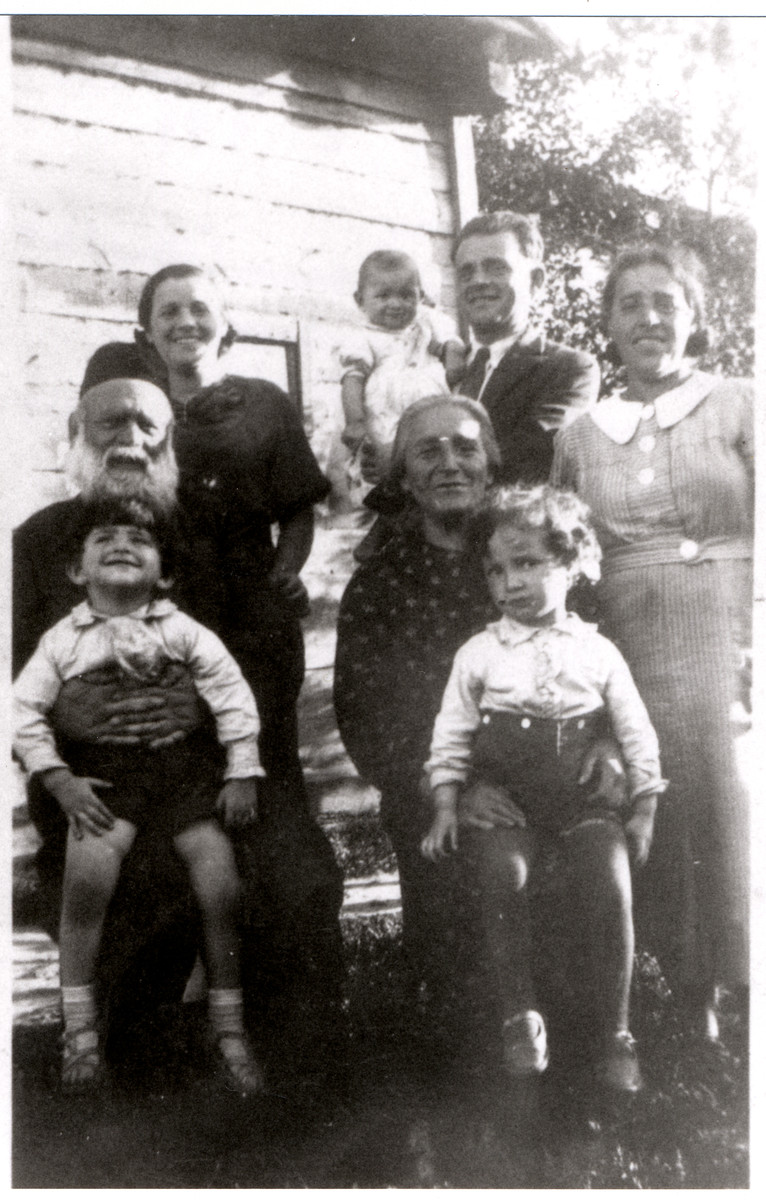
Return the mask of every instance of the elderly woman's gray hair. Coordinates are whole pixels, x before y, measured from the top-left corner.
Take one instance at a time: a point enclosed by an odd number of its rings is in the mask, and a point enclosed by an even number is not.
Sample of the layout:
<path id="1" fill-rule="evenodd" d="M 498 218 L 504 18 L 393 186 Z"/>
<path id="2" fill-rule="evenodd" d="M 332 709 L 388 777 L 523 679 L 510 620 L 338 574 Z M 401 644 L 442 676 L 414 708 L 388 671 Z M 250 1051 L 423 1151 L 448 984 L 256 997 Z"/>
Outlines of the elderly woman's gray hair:
<path id="1" fill-rule="evenodd" d="M 406 469 L 406 452 L 410 441 L 412 427 L 422 413 L 442 407 L 463 411 L 469 417 L 478 422 L 483 446 L 491 473 L 495 473 L 501 465 L 501 455 L 490 419 L 484 407 L 473 399 L 456 394 L 450 395 L 441 394 L 423 398 L 415 402 L 406 409 L 399 420 L 392 449 L 388 475 L 390 482 L 399 482 L 403 479 Z"/>

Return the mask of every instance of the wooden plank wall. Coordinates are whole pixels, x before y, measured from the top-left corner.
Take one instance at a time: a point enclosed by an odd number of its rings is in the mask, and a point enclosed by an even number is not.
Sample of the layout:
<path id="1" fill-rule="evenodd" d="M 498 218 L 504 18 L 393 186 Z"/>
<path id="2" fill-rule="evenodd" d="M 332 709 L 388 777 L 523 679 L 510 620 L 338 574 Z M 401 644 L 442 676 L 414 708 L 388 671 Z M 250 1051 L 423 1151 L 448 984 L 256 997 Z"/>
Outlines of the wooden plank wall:
<path id="1" fill-rule="evenodd" d="M 20 348 L 23 400 L 18 414 L 21 469 L 14 502 L 16 520 L 64 493 L 60 470 L 66 423 L 88 355 L 104 341 L 132 337 L 137 297 L 145 277 L 169 261 L 204 261 L 218 264 L 230 278 L 234 321 L 242 333 L 300 339 L 305 416 L 314 448 L 325 466 L 340 418 L 339 385 L 331 347 L 356 313 L 352 298 L 358 264 L 367 252 L 380 247 L 402 248 L 416 257 L 435 300 L 451 310 L 454 292 L 448 252 L 455 219 L 449 160 L 450 121 L 425 95 L 382 79 L 343 76 L 330 68 L 250 56 L 248 82 L 172 67 L 43 42 L 15 42 L 13 78 L 15 157 L 12 196 L 21 297 Z"/>

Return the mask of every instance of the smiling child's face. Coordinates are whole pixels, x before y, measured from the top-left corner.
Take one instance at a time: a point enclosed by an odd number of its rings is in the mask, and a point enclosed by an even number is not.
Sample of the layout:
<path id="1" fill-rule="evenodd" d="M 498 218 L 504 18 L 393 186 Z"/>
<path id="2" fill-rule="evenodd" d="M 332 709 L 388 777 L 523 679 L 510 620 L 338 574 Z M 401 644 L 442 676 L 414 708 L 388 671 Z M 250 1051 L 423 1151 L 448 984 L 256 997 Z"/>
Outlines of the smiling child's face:
<path id="1" fill-rule="evenodd" d="M 484 568 L 490 594 L 495 604 L 503 614 L 524 625 L 545 627 L 563 619 L 566 613 L 566 597 L 571 581 L 569 568 L 550 553 L 543 530 L 523 530 L 508 526 L 496 529 L 489 541 L 484 561 Z"/>
<path id="2" fill-rule="evenodd" d="M 406 328 L 415 318 L 422 294 L 417 274 L 410 269 L 404 267 L 390 270 L 371 268 L 367 271 L 363 286 L 357 297 L 357 302 L 371 324 L 388 331 L 395 332 Z"/>
<path id="3" fill-rule="evenodd" d="M 70 574 L 74 582 L 85 587 L 91 601 L 100 604 L 112 597 L 127 595 L 139 605 L 149 601 L 162 578 L 162 561 L 159 547 L 151 530 L 131 525 L 104 525 L 93 528 L 85 539 L 79 564 Z"/>

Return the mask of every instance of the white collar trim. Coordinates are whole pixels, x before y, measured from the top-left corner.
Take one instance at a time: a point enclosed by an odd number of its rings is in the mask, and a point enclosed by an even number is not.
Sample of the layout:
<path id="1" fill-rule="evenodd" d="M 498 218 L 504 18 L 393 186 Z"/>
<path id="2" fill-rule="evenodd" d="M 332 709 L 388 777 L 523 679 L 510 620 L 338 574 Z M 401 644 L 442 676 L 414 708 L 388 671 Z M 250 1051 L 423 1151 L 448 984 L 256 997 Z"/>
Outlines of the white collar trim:
<path id="1" fill-rule="evenodd" d="M 720 382 L 717 376 L 695 371 L 689 378 L 675 388 L 657 397 L 653 403 L 658 425 L 664 429 L 677 424 L 700 404 Z M 644 404 L 625 399 L 624 392 L 619 392 L 599 402 L 589 410 L 589 416 L 610 439 L 619 444 L 626 444 L 632 439 L 638 426 Z"/>
<path id="2" fill-rule="evenodd" d="M 176 611 L 177 606 L 170 600 L 166 598 L 156 599 L 128 614 L 123 615 L 139 620 L 145 620 L 169 615 Z M 76 627 L 84 627 L 112 619 L 110 616 L 94 611 L 86 600 L 72 610 L 72 619 Z"/>
<path id="3" fill-rule="evenodd" d="M 513 646 L 517 646 L 541 633 L 554 633 L 575 636 L 581 635 L 584 630 L 594 631 L 596 626 L 584 622 L 574 613 L 567 613 L 563 620 L 551 626 L 530 626 L 522 624 L 505 615 L 496 622 L 490 623 L 487 628 L 495 635 L 501 644 Z"/>

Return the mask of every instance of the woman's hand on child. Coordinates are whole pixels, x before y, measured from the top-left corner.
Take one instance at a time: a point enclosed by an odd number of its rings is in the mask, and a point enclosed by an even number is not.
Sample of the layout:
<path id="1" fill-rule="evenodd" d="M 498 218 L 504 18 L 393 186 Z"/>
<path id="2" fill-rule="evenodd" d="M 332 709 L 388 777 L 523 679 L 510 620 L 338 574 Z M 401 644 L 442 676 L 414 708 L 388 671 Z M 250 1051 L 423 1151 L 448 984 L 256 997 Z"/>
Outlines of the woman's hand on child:
<path id="1" fill-rule="evenodd" d="M 597 740 L 587 751 L 582 762 L 578 783 L 582 786 L 595 780 L 595 786 L 588 796 L 590 802 L 600 804 L 612 810 L 618 810 L 624 807 L 628 801 L 627 779 L 621 759 L 619 744 L 613 739 L 608 737 Z"/>
<path id="2" fill-rule="evenodd" d="M 67 768 L 57 769 L 41 772 L 42 783 L 56 799 L 67 818 L 73 835 L 77 840 L 81 840 L 86 831 L 96 836 L 101 836 L 104 832 L 113 829 L 116 819 L 110 810 L 93 789 L 97 787 L 110 788 L 112 784 L 95 778 L 74 776 Z"/>
<path id="3" fill-rule="evenodd" d="M 502 787 L 483 781 L 478 781 L 465 789 L 460 798 L 459 805 L 459 823 L 487 830 L 500 825 L 511 827 L 526 827 L 526 818 L 523 812 Z"/>
<path id="4" fill-rule="evenodd" d="M 458 833 L 457 816 L 455 810 L 437 809 L 431 828 L 421 842 L 421 851 L 424 856 L 434 862 L 457 850 L 458 846 Z"/>
<path id="5" fill-rule="evenodd" d="M 221 814 L 226 826 L 234 828 L 253 824 L 257 819 L 258 813 L 257 790 L 255 777 L 230 779 L 226 780 L 219 794 L 216 807 Z"/>

